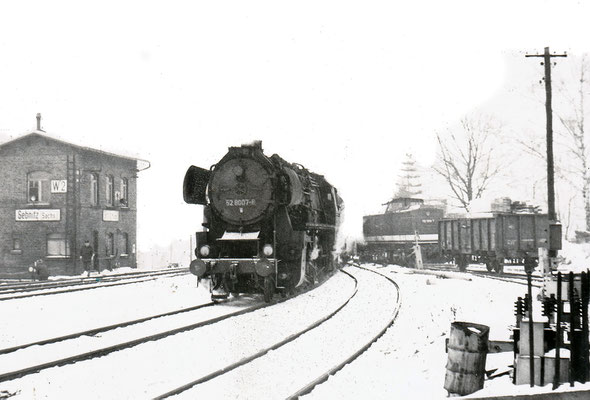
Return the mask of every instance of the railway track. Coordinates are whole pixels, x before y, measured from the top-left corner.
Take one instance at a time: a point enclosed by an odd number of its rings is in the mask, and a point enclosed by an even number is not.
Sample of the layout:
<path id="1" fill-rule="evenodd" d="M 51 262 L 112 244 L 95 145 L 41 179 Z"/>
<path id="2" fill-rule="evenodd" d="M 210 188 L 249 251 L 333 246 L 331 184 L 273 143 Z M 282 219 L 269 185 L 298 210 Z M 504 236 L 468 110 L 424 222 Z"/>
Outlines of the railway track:
<path id="1" fill-rule="evenodd" d="M 75 333 L 20 345 L 8 348 L 0 349 L 0 382 L 12 380 L 50 368 L 70 364 L 103 356 L 118 351 L 212 324 L 265 307 L 266 305 L 259 302 L 238 307 L 237 311 L 230 312 L 231 308 L 221 307 L 222 303 L 211 302 L 169 312 Z M 36 359 L 36 363 L 25 365 L 21 362 L 21 368 L 13 368 L 21 360 Z M 105 339 L 105 333 L 113 332 L 117 329 L 115 341 Z M 217 305 L 216 312 L 203 313 L 202 311 Z M 72 349 L 76 350 L 72 354 L 63 355 Z M 179 314 L 185 314 L 182 319 L 176 318 Z M 166 324 L 167 328 L 160 327 L 162 322 Z M 120 332 L 127 327 L 129 332 Z M 118 340 L 122 337 L 127 337 L 124 341 Z M 158 320 L 159 324 L 153 324 L 154 320 Z M 152 331 L 146 335 L 144 331 Z M 146 326 L 150 321 L 152 326 Z M 53 355 L 59 353 L 59 358 Z"/>
<path id="2" fill-rule="evenodd" d="M 330 368 L 321 374 L 315 379 L 295 392 L 290 395 L 287 399 L 296 399 L 311 392 L 316 386 L 328 380 L 330 376 L 335 374 L 347 365 L 355 360 L 375 343 L 380 337 L 384 335 L 387 330 L 396 321 L 401 305 L 401 296 L 398 284 L 388 276 L 359 266 L 357 267 L 380 275 L 389 281 L 395 286 L 397 295 L 395 310 L 391 318 L 383 328 L 379 331 L 354 353 L 338 364 Z"/>
<path id="3" fill-rule="evenodd" d="M 0 301 L 17 299 L 73 292 L 98 288 L 124 285 L 148 281 L 165 276 L 175 276 L 188 274 L 188 270 L 185 268 L 176 270 L 155 271 L 109 275 L 90 277 L 85 277 L 78 279 L 65 279 L 57 281 L 21 283 L 9 285 L 4 285 L 0 286 Z"/>
<path id="4" fill-rule="evenodd" d="M 505 272 L 499 273 L 486 271 L 485 268 L 481 269 L 474 269 L 478 267 L 468 267 L 467 271 L 460 272 L 457 266 L 446 264 L 425 264 L 425 269 L 431 271 L 442 271 L 467 274 L 514 283 L 527 285 L 527 277 L 524 271 Z M 532 277 L 533 286 L 540 286 L 544 280 L 541 276 L 534 274 Z"/>
<path id="5" fill-rule="evenodd" d="M 178 389 L 183 386 L 199 387 L 216 382 L 273 355 L 317 331 L 318 327 L 325 326 L 342 314 L 335 308 L 342 308 L 358 295 L 353 279 L 342 274 L 337 274 L 327 282 L 334 280 L 329 288 L 325 283 L 312 291 L 267 305 L 260 302 L 248 304 L 248 308 L 238 309 L 243 305 L 239 299 L 216 305 L 201 305 L 199 310 L 177 310 L 176 313 L 207 312 L 226 308 L 225 314 L 210 318 L 194 318 L 195 322 L 129 340 L 78 351 L 50 361 L 2 372 L 0 376 L 0 389 L 26 397 L 30 393 L 60 389 L 59 396 L 76 395 L 76 390 L 71 387 L 70 377 L 84 375 L 82 388 L 87 398 L 98 397 L 167 397 L 171 387 Z M 117 331 L 116 337 L 121 338 L 120 329 L 114 325 L 69 335 L 76 338 L 54 338 L 43 343 L 30 343 L 0 351 L 0 365 L 10 365 L 10 359 L 28 359 L 27 351 L 37 353 L 47 347 L 47 354 L 57 352 L 48 348 L 63 343 L 63 348 L 68 349 L 101 339 Z M 315 310 L 303 310 L 303 321 L 293 321 L 285 310 L 295 310 L 306 304 L 314 304 L 318 302 L 329 304 L 331 308 L 321 306 Z M 326 368 L 305 383 L 285 393 L 285 397 L 304 387 L 309 389 L 310 382 L 318 383 L 332 369 Z M 265 331 L 265 335 L 248 339 L 242 338 L 241 332 Z M 109 381 L 97 381 L 94 371 L 109 371 Z M 125 322 L 146 331 L 143 320 Z M 124 388 L 122 392 L 107 394 L 102 392 L 106 388 Z M 276 316 L 282 314 L 288 324 L 275 324 Z M 355 346 L 355 351 L 370 345 L 365 336 L 363 344 Z M 351 356 L 341 357 L 338 364 L 352 360 Z M 144 319 L 170 318 L 166 314 Z M 212 350 L 215 357 L 207 357 L 208 350 Z M 338 306 L 334 305 L 334 295 L 339 299 Z M 372 297 L 363 290 L 362 297 Z M 184 370 L 196 367 L 197 372 Z M 97 383 L 97 388 L 85 384 Z M 381 326 L 382 332 L 390 322 Z M 184 393 L 193 396 L 190 389 Z M 341 326 L 340 331 L 344 332 L 346 328 Z M 365 274 L 376 274 L 364 270 Z M 56 342 L 62 339 L 66 342 Z"/>
<path id="6" fill-rule="evenodd" d="M 274 345 L 261 350 L 256 355 L 227 366 L 210 376 L 200 378 L 156 397 L 160 399 L 175 396 L 190 398 L 207 398 L 214 396 L 225 398 L 296 398 L 310 392 L 316 387 L 368 349 L 395 321 L 401 302 L 399 291 L 395 282 L 388 277 L 377 272 L 362 268 L 346 272 L 355 282 L 356 290 L 336 310 Z M 366 315 L 366 306 L 372 296 L 372 282 L 367 280 L 367 275 L 372 275 L 374 279 L 387 280 L 388 299 L 393 300 L 394 305 L 387 301 L 381 303 L 382 309 L 372 310 L 378 314 L 385 312 L 386 316 L 363 329 L 350 329 L 358 320 L 360 315 Z M 253 378 L 257 384 L 254 392 L 244 392 L 244 388 L 236 383 L 246 381 Z M 358 275 L 363 275 L 361 280 L 362 284 L 358 285 Z M 279 377 L 281 379 L 267 379 L 272 376 Z M 338 337 L 343 331 L 344 337 Z"/>

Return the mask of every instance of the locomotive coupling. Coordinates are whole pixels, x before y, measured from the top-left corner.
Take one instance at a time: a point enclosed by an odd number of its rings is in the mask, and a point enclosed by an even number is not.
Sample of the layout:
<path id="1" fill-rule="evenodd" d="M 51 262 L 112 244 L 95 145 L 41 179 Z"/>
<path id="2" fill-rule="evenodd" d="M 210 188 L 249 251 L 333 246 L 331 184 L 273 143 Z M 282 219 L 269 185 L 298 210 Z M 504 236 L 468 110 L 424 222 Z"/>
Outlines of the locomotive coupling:
<path id="1" fill-rule="evenodd" d="M 196 260 L 191 261 L 189 268 L 190 272 L 200 278 L 201 277 L 203 276 L 206 270 L 206 264 L 203 260 L 199 259 L 194 259 Z"/>

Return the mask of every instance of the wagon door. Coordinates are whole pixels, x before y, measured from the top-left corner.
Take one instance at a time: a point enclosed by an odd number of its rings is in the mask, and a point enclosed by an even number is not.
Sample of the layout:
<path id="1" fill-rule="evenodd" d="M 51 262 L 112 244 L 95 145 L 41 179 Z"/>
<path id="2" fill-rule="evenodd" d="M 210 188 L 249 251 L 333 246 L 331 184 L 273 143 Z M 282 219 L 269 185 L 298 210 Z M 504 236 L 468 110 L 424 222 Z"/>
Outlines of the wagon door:
<path id="1" fill-rule="evenodd" d="M 517 215 L 504 215 L 501 217 L 503 224 L 503 244 L 502 249 L 504 254 L 506 254 L 507 258 L 518 258 L 518 253 L 520 249 L 520 243 L 519 239 L 520 235 L 519 216 Z"/>
<path id="2" fill-rule="evenodd" d="M 519 215 L 519 221 L 520 225 L 519 230 L 520 235 L 519 239 L 520 245 L 520 250 L 528 253 L 532 253 L 533 255 L 537 252 L 536 239 L 535 215 L 529 214 L 531 215 Z"/>
<path id="3" fill-rule="evenodd" d="M 453 253 L 460 253 L 460 221 L 458 220 L 452 220 L 450 226 L 451 224 L 452 242 L 452 247 Z"/>
<path id="4" fill-rule="evenodd" d="M 472 250 L 474 254 L 479 254 L 482 249 L 482 219 L 475 219 L 471 221 L 472 229 Z"/>
<path id="5" fill-rule="evenodd" d="M 472 252 L 471 221 L 469 220 L 459 220 L 460 234 L 460 250 L 461 254 L 471 254 Z"/>
<path id="6" fill-rule="evenodd" d="M 490 251 L 490 221 L 494 221 L 488 218 L 484 218 L 479 221 L 480 229 L 481 249 L 482 253 L 486 253 Z"/>
<path id="7" fill-rule="evenodd" d="M 491 218 L 489 219 L 488 220 L 488 234 L 489 236 L 488 240 L 489 246 L 488 250 L 491 252 L 495 252 L 497 249 L 497 245 L 498 241 L 497 241 L 499 233 L 497 232 L 498 230 L 496 222 L 497 221 L 495 218 Z"/>

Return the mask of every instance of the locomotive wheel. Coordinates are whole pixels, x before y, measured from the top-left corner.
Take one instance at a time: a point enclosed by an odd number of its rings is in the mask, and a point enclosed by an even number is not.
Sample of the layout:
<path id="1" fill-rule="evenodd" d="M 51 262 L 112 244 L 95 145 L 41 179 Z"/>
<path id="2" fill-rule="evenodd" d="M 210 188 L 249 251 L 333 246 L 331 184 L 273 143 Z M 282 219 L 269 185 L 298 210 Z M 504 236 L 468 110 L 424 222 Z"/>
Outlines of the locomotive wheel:
<path id="1" fill-rule="evenodd" d="M 264 301 L 269 304 L 273 297 L 274 291 L 274 282 L 271 276 L 268 276 L 264 278 L 264 288 L 263 286 L 264 294 Z"/>

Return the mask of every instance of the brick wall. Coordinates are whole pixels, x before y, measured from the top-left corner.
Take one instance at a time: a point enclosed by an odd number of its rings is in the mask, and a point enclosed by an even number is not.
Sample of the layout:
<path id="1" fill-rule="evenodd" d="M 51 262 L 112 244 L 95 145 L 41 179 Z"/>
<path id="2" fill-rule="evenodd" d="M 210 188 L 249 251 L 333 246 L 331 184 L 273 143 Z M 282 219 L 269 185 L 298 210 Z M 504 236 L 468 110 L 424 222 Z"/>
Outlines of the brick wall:
<path id="1" fill-rule="evenodd" d="M 52 275 L 63 274 L 80 274 L 82 269 L 79 259 L 79 249 L 85 239 L 92 240 L 95 231 L 98 238 L 98 254 L 101 270 L 115 265 L 116 260 L 121 267 L 136 267 L 134 250 L 136 242 L 136 161 L 81 148 L 33 134 L 0 146 L 0 240 L 0 277 L 29 277 L 28 268 L 36 259 L 43 258 L 48 266 Z M 66 193 L 51 193 L 43 204 L 32 204 L 27 198 L 27 174 L 34 171 L 45 171 L 52 180 L 65 180 L 67 176 L 67 159 L 75 156 L 75 167 L 78 171 L 77 196 L 77 220 L 75 232 L 70 238 L 70 247 L 74 257 L 64 258 L 47 258 L 47 235 L 53 233 L 66 233 Z M 60 209 L 60 221 L 15 221 L 15 209 Z M 112 206 L 106 205 L 106 175 L 112 175 L 116 191 L 121 191 L 121 180 L 126 178 L 128 183 L 128 205 L 115 202 Z M 99 179 L 99 204 L 91 204 L 90 187 L 90 174 L 96 174 Z M 118 254 L 108 254 L 105 246 L 108 233 L 113 235 Z M 103 210 L 119 216 L 118 221 L 103 221 Z M 128 236 L 128 255 L 121 255 L 124 233 Z M 21 240 L 21 251 L 12 250 L 14 238 Z M 73 187 L 68 187 L 69 196 L 73 193 Z"/>

